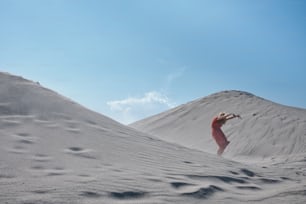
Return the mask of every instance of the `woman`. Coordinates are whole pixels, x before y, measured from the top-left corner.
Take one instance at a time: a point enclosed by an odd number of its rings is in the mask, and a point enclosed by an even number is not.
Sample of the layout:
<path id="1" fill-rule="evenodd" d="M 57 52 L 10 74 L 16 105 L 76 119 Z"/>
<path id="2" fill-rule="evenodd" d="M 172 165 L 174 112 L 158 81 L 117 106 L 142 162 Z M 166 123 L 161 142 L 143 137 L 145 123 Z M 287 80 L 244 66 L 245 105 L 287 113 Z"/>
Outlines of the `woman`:
<path id="1" fill-rule="evenodd" d="M 231 114 L 227 114 L 223 112 L 221 112 L 218 116 L 214 118 L 211 125 L 212 131 L 212 135 L 216 142 L 219 147 L 218 151 L 217 152 L 218 155 L 221 156 L 227 146 L 230 142 L 229 142 L 221 129 L 222 125 L 223 125 L 227 122 L 226 121 L 237 117 L 240 118 L 240 115 Z"/>

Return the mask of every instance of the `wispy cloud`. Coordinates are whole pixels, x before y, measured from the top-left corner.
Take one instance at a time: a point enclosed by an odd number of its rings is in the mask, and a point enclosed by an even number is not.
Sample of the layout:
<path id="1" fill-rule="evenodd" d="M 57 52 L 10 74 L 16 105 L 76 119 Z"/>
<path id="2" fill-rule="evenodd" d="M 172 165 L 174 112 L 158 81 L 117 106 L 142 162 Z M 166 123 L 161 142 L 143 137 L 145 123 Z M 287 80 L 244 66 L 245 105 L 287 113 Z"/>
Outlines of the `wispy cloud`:
<path id="1" fill-rule="evenodd" d="M 163 76 L 164 82 L 161 88 L 162 92 L 155 91 L 151 91 L 146 93 L 142 96 L 138 97 L 130 97 L 120 100 L 115 100 L 107 102 L 107 104 L 111 111 L 111 117 L 122 123 L 127 124 L 151 116 L 169 109 L 175 107 L 176 103 L 168 97 L 166 93 L 170 92 L 171 87 L 176 80 L 183 76 L 187 68 L 185 67 L 181 67 L 173 70 L 167 75 Z M 164 60 L 159 63 L 171 63 L 165 60 Z"/>
<path id="2" fill-rule="evenodd" d="M 146 92 L 142 97 L 129 97 L 125 99 L 120 100 L 116 100 L 107 102 L 107 104 L 113 112 L 115 116 L 114 117 L 120 122 L 127 124 L 135 121 L 152 115 L 166 110 L 173 107 L 177 105 L 171 101 L 166 95 L 156 91 Z"/>
<path id="3" fill-rule="evenodd" d="M 171 84 L 172 82 L 178 78 L 182 77 L 185 71 L 186 71 L 186 67 L 182 67 L 178 69 L 177 68 L 176 72 L 170 73 L 167 77 L 167 83 Z"/>
<path id="4" fill-rule="evenodd" d="M 186 67 L 182 67 L 175 70 L 175 71 L 170 73 L 166 76 L 165 83 L 164 87 L 162 88 L 166 91 L 168 91 L 168 89 L 170 89 L 172 85 L 175 81 L 176 80 L 180 78 L 181 77 L 183 77 L 185 72 L 187 68 Z"/>

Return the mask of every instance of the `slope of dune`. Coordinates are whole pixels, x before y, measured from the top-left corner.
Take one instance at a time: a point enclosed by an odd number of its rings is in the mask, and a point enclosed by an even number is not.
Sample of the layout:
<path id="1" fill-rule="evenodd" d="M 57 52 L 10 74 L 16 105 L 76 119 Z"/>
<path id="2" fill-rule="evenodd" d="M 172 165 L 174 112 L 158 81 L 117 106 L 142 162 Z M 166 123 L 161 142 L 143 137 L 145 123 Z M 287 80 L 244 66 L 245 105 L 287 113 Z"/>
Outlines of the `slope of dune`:
<path id="1" fill-rule="evenodd" d="M 237 156 L 258 157 L 263 158 L 282 155 L 289 155 L 306 153 L 306 110 L 280 105 L 248 93 L 239 91 L 224 91 L 196 100 L 160 114 L 137 122 L 130 125 L 134 128 L 150 134 L 167 141 L 203 151 L 212 153 L 216 152 L 217 147 L 212 139 L 210 125 L 212 118 L 222 111 L 240 114 L 242 119 L 234 119 L 227 122 L 222 128 L 231 142 L 224 155 L 228 157 L 233 156 Z"/>
<path id="2" fill-rule="evenodd" d="M 174 144 L 165 142 L 146 134 L 120 124 L 109 118 L 89 110 L 62 96 L 31 81 L 4 73 L 0 73 L 0 203 L 7 204 L 44 204 L 147 203 L 269 203 L 273 202 L 284 203 L 305 203 L 305 175 L 305 165 L 306 157 L 301 157 L 299 161 L 291 162 L 275 162 L 270 165 L 263 164 L 249 165 L 233 161 L 200 151 Z"/>

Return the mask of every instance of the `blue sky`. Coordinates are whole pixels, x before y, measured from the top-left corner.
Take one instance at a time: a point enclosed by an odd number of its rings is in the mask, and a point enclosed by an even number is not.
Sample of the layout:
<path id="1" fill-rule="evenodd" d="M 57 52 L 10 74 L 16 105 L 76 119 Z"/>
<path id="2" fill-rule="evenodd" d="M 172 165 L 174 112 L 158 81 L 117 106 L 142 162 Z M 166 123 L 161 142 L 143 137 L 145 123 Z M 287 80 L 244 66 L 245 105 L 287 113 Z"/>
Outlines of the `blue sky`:
<path id="1" fill-rule="evenodd" d="M 91 109 L 124 123 L 131 122 L 222 90 L 238 90 L 247 91 L 270 100 L 286 105 L 306 108 L 306 0 L 259 0 L 255 1 L 239 0 L 89 0 L 0 0 L 0 70 L 24 77 L 34 81 L 39 81 L 42 85 L 58 92 Z"/>

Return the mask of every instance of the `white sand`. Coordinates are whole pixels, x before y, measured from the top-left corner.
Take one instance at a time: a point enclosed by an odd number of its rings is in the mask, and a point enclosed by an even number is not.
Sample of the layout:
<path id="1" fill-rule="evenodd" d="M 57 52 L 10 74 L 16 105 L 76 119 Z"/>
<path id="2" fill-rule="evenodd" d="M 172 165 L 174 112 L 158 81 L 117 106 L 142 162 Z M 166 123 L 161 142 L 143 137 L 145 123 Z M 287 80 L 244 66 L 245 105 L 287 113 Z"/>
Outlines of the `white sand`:
<path id="1" fill-rule="evenodd" d="M 39 204 L 118 203 L 273 203 L 306 203 L 305 160 L 305 111 L 281 106 L 238 92 L 221 93 L 196 101 L 134 125 L 143 130 L 154 134 L 155 136 L 140 132 L 116 122 L 109 118 L 91 111 L 62 96 L 42 87 L 38 84 L 9 74 L 0 73 L 0 204 Z M 231 144 L 222 158 L 214 155 L 216 147 L 209 135 L 209 119 L 221 109 L 231 112 L 239 112 L 245 118 L 240 121 L 230 121 L 224 131 L 230 135 Z M 265 158 L 265 161 L 249 163 L 237 162 L 238 155 L 251 159 L 256 158 Z M 162 141 L 156 137 L 181 144 L 174 144 Z M 285 156 L 275 157 L 280 154 Z M 220 102 L 216 103 L 218 97 Z"/>

